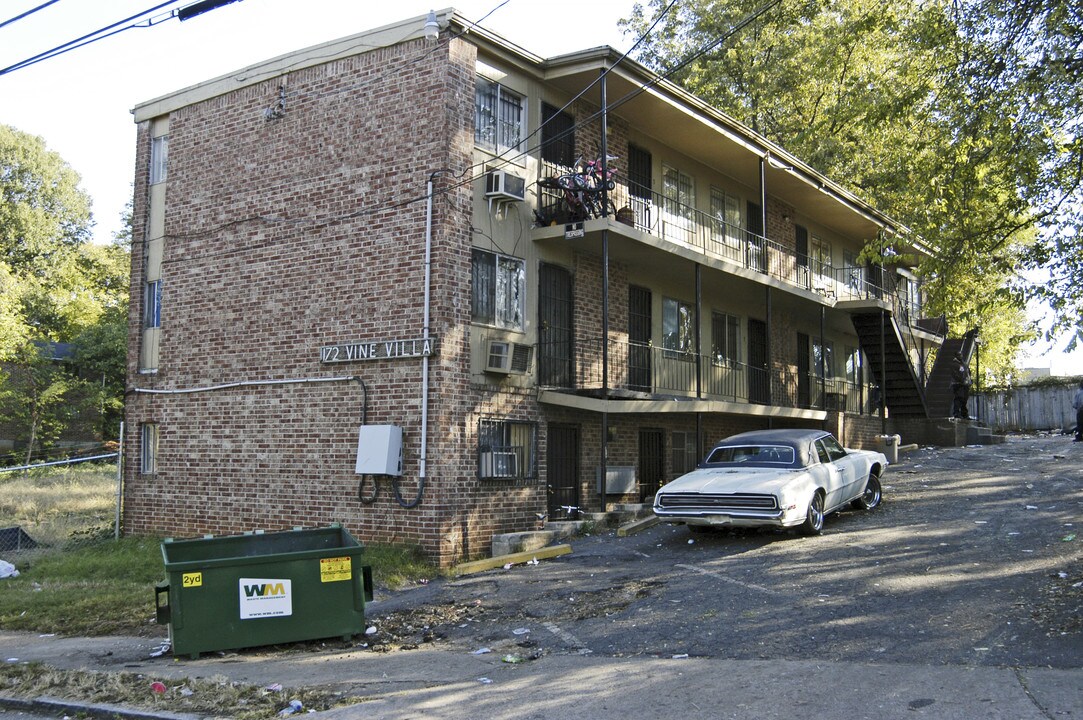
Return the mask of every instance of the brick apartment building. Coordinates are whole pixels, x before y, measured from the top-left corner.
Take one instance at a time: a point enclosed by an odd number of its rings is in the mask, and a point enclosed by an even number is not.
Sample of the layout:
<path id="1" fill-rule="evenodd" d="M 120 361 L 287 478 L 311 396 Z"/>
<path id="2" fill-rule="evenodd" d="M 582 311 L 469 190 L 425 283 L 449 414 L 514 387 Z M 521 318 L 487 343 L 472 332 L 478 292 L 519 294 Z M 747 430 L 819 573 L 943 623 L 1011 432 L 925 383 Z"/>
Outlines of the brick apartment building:
<path id="1" fill-rule="evenodd" d="M 439 38 L 424 37 L 424 16 L 287 55 L 143 104 L 134 109 L 138 130 L 124 517 L 127 532 L 183 536 L 341 522 L 365 541 L 416 542 L 443 565 L 487 553 L 494 533 L 539 529 L 542 520 L 620 502 L 648 501 L 659 485 L 694 467 L 705 446 L 733 432 L 764 427 L 828 427 L 853 446 L 868 445 L 895 420 L 929 415 L 923 394 L 928 360 L 944 338 L 921 317 L 919 280 L 908 267 L 868 265 L 860 254 L 868 243 L 902 259 L 928 251 L 873 207 L 717 110 L 606 47 L 544 60 L 448 11 L 439 14 Z M 615 179 L 605 214 L 581 212 L 583 197 L 544 181 L 604 155 Z"/>

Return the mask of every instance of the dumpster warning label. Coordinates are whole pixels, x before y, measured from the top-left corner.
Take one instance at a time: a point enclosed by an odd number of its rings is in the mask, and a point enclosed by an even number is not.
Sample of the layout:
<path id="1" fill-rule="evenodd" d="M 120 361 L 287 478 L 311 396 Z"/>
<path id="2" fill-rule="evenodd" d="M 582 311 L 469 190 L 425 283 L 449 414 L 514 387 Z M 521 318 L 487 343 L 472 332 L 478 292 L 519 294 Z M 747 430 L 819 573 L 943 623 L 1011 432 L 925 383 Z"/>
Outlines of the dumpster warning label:
<path id="1" fill-rule="evenodd" d="M 292 615 L 292 604 L 291 579 L 239 578 L 239 611 L 240 619 L 250 619 L 271 617 L 288 616 Z"/>
<path id="2" fill-rule="evenodd" d="M 352 572 L 351 557 L 328 558 L 324 558 L 320 560 L 320 572 L 321 582 L 349 581 L 352 576 Z"/>

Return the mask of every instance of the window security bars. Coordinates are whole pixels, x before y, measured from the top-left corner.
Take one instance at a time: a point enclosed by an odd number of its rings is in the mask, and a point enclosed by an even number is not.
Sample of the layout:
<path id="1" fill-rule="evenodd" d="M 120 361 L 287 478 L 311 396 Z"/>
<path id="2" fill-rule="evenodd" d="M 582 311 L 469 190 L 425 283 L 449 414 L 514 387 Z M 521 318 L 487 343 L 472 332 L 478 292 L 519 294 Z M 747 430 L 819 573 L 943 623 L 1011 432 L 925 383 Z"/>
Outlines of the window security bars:
<path id="1" fill-rule="evenodd" d="M 478 478 L 485 480 L 523 480 L 537 477 L 537 423 L 498 419 L 481 419 L 478 426 Z"/>

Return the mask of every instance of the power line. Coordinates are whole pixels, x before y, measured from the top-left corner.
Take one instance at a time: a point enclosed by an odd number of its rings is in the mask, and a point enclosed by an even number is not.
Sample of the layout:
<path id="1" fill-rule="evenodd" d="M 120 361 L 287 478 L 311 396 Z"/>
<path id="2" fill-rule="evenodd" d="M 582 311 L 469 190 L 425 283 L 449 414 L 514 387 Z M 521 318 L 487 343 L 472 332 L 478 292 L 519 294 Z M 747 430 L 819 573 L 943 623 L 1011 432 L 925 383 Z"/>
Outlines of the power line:
<path id="1" fill-rule="evenodd" d="M 0 28 L 24 18 L 59 1 L 60 0 L 49 0 L 49 1 L 2 22 L 0 22 Z"/>
<path id="2" fill-rule="evenodd" d="M 131 29 L 152 27 L 176 17 L 182 21 L 238 0 L 202 0 L 144 20 L 138 20 L 156 11 L 178 2 L 180 0 L 168 0 L 136 14 L 9 66 L 0 70 L 0 76 L 63 54 Z"/>

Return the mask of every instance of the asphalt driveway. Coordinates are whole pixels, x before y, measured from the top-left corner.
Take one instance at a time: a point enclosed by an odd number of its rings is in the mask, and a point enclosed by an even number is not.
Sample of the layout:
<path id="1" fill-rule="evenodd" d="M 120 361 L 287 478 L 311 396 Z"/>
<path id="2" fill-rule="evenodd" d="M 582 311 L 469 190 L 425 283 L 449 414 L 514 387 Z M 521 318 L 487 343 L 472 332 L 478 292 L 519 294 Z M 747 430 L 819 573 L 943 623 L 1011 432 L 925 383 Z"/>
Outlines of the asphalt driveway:
<path id="1" fill-rule="evenodd" d="M 560 559 L 458 579 L 403 593 L 370 607 L 377 629 L 383 614 L 390 630 L 403 631 L 402 618 L 423 608 L 446 610 L 446 622 L 432 615 L 417 643 L 433 639 L 479 649 L 518 638 L 520 655 L 590 651 L 619 657 L 683 655 L 732 659 L 825 659 L 834 661 L 1083 668 L 1083 498 L 1083 447 L 1062 436 L 1013 438 L 1003 446 L 915 450 L 885 474 L 885 503 L 873 512 L 848 511 L 829 517 L 823 536 L 809 538 L 775 531 L 691 533 L 685 527 L 659 526 L 625 539 L 610 532 L 573 541 L 574 553 Z"/>

